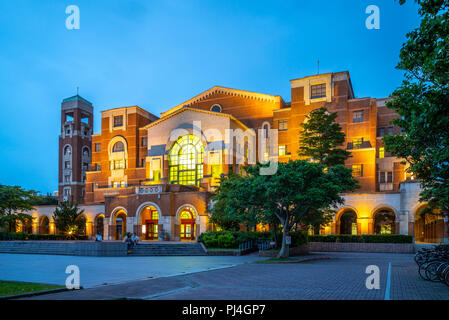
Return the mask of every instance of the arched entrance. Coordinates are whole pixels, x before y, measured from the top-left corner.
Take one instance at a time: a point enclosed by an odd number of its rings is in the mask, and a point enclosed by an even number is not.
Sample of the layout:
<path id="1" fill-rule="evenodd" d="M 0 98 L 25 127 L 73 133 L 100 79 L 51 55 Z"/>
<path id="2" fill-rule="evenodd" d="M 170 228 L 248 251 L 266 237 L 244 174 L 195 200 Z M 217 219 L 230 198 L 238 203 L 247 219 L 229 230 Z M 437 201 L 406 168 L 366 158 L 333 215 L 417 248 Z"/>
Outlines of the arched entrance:
<path id="1" fill-rule="evenodd" d="M 49 218 L 46 216 L 42 216 L 39 221 L 39 234 L 48 234 L 50 233 L 49 224 Z"/>
<path id="2" fill-rule="evenodd" d="M 179 213 L 180 233 L 180 239 L 183 240 L 195 240 L 195 214 L 193 209 L 189 207 L 183 207 Z"/>
<path id="3" fill-rule="evenodd" d="M 444 218 L 439 214 L 438 210 L 432 210 L 428 207 L 424 206 L 417 210 L 414 227 L 415 231 L 415 242 L 430 243 L 437 243 L 444 242 L 444 237 L 445 227 Z"/>
<path id="4" fill-rule="evenodd" d="M 126 227 L 126 218 L 127 216 L 125 211 L 123 210 L 119 210 L 114 214 L 113 221 L 113 240 L 122 240 L 127 232 Z"/>
<path id="5" fill-rule="evenodd" d="M 158 240 L 159 224 L 159 215 L 158 211 L 154 206 L 150 205 L 143 208 L 140 214 L 140 223 L 142 227 L 142 240 Z"/>
<path id="6" fill-rule="evenodd" d="M 104 215 L 102 214 L 100 214 L 96 216 L 95 221 L 95 235 L 101 235 L 102 238 L 104 238 Z"/>
<path id="7" fill-rule="evenodd" d="M 357 216 L 355 212 L 350 209 L 343 212 L 340 217 L 340 234 L 344 234 L 357 235 L 358 233 L 357 220 Z"/>
<path id="8" fill-rule="evenodd" d="M 374 233 L 377 234 L 396 234 L 398 230 L 396 230 L 396 219 L 394 211 L 390 209 L 386 208 L 385 209 L 381 209 L 377 211 L 374 215 Z"/>

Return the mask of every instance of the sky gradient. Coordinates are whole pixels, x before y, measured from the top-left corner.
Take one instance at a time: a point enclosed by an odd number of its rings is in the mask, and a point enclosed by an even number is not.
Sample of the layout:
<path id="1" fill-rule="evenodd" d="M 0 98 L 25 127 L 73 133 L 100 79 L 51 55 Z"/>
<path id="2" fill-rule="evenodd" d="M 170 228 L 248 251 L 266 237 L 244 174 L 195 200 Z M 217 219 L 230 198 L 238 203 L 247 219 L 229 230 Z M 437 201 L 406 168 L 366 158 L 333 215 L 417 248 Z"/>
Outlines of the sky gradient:
<path id="1" fill-rule="evenodd" d="M 420 24 L 416 5 L 410 1 L 402 7 L 394 0 L 288 1 L 214 1 L 210 0 L 158 1 L 18 1 L 0 0 L 0 147 L 3 155 L 0 159 L 0 184 L 19 185 L 46 193 L 57 190 L 58 176 L 58 136 L 60 132 L 60 111 L 62 99 L 76 94 L 76 86 L 80 87 L 80 95 L 94 104 L 94 133 L 100 133 L 100 111 L 116 107 L 137 105 L 157 115 L 216 85 L 282 96 L 285 101 L 290 101 L 290 80 L 317 73 L 317 59 L 320 59 L 320 73 L 349 70 L 356 97 L 387 97 L 402 81 L 402 72 L 395 69 L 401 47 L 407 33 Z M 69 30 L 65 28 L 66 7 L 73 4 L 80 8 L 80 30 Z M 373 4 L 380 8 L 380 30 L 369 30 L 365 27 L 366 7 Z"/>

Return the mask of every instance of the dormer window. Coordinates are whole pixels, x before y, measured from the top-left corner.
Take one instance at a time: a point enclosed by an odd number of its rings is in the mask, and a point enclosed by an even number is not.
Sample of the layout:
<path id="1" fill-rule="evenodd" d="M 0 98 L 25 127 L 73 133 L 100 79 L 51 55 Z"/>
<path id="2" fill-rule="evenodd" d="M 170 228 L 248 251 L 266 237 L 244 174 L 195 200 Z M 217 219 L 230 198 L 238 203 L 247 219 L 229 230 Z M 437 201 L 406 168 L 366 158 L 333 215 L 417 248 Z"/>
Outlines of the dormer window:
<path id="1" fill-rule="evenodd" d="M 213 112 L 222 112 L 222 107 L 218 104 L 216 104 L 212 106 L 210 110 Z"/>
<path id="2" fill-rule="evenodd" d="M 314 99 L 326 97 L 326 85 L 324 82 L 323 84 L 313 85 L 311 85 L 311 99 Z"/>

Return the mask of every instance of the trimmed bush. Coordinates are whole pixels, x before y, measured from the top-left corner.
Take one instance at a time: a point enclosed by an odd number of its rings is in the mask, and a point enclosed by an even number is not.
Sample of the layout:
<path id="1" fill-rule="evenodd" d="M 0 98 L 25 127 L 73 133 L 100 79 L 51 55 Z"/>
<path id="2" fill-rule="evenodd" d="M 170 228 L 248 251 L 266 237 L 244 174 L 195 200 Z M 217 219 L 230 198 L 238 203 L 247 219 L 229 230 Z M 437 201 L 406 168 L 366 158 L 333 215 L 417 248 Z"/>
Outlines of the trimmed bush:
<path id="1" fill-rule="evenodd" d="M 224 234 L 217 237 L 217 243 L 219 248 L 226 248 L 226 249 L 230 248 L 234 248 L 237 246 L 237 242 L 233 235 L 231 234 Z"/>
<path id="2" fill-rule="evenodd" d="M 203 243 L 207 248 L 233 248 L 237 249 L 239 244 L 248 241 L 252 241 L 254 242 L 260 239 L 265 239 L 272 240 L 273 236 L 272 232 L 256 232 L 234 231 L 210 231 L 212 232 L 203 233 L 199 236 L 198 241 Z M 290 232 L 292 242 L 291 246 L 298 246 L 308 242 L 308 237 L 306 233 L 299 231 L 295 232 Z M 277 239 L 282 239 L 282 233 L 277 233 Z M 281 243 L 278 244 L 280 247 Z"/>
<path id="3" fill-rule="evenodd" d="M 413 237 L 409 235 L 403 235 L 394 234 L 390 235 L 315 235 L 309 236 L 309 242 L 331 242 L 354 243 L 413 243 Z"/>

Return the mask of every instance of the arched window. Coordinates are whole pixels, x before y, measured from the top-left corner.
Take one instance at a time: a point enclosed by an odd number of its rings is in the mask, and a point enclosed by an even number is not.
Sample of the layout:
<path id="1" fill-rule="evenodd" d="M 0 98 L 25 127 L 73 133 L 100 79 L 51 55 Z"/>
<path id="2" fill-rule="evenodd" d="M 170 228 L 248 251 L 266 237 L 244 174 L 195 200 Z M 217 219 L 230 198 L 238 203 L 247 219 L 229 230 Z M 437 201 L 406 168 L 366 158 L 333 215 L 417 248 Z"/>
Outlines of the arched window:
<path id="1" fill-rule="evenodd" d="M 115 152 L 124 152 L 125 148 L 123 142 L 119 141 L 114 144 L 113 149 L 112 151 Z"/>
<path id="2" fill-rule="evenodd" d="M 71 155 L 71 147 L 72 146 L 69 145 L 65 146 L 64 151 L 64 155 L 66 156 Z"/>
<path id="3" fill-rule="evenodd" d="M 212 106 L 210 110 L 214 112 L 222 112 L 222 107 L 218 104 L 216 104 Z"/>
<path id="4" fill-rule="evenodd" d="M 203 153 L 204 149 L 200 139 L 196 136 L 190 134 L 179 138 L 172 146 L 169 153 L 169 180 L 171 184 L 194 185 L 199 186 L 200 181 L 203 176 Z"/>
<path id="5" fill-rule="evenodd" d="M 84 147 L 83 150 L 83 156 L 85 157 L 89 157 L 89 148 L 88 147 Z"/>

